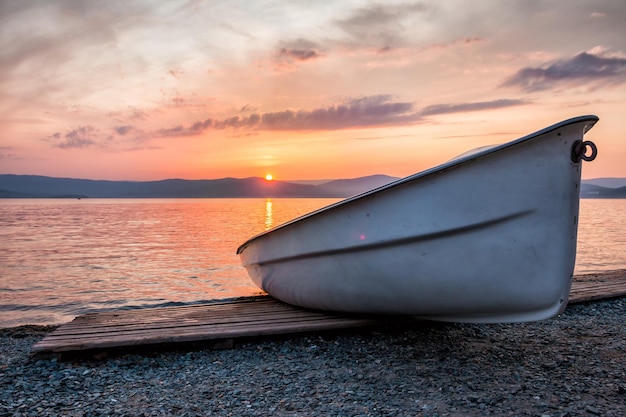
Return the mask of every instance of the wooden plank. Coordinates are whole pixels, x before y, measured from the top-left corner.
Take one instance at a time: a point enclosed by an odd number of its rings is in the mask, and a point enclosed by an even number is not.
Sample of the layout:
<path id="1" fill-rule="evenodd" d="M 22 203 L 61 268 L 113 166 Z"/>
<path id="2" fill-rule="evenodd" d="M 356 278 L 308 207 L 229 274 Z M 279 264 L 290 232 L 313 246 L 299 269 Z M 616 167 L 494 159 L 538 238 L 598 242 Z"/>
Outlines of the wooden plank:
<path id="1" fill-rule="evenodd" d="M 569 303 L 572 304 L 611 298 L 622 297 L 626 296 L 626 270 L 618 270 L 614 271 L 609 271 L 601 273 L 589 274 L 575 276 L 570 295 Z"/>
<path id="2" fill-rule="evenodd" d="M 121 334 L 130 336 L 133 335 L 147 335 L 163 333 L 190 332 L 200 333 L 206 330 L 206 326 L 211 326 L 212 332 L 217 335 L 229 331 L 235 331 L 245 335 L 248 333 L 254 335 L 258 329 L 271 328 L 289 324 L 297 330 L 299 326 L 309 326 L 313 323 L 318 323 L 326 326 L 330 326 L 334 323 L 346 323 L 346 325 L 351 325 L 366 324 L 375 321 L 370 319 L 348 319 L 341 317 L 323 317 L 275 318 L 271 320 L 261 321 L 256 321 L 226 322 L 218 323 L 212 322 L 209 317 L 206 322 L 190 326 L 183 324 L 176 326 L 170 326 L 166 328 L 152 327 L 145 328 L 119 329 L 114 328 L 104 329 L 100 332 L 93 331 L 84 333 L 73 331 L 71 332 L 61 331 L 54 333 L 54 340 L 94 339 L 100 339 L 108 337 L 114 337 Z"/>
<path id="3" fill-rule="evenodd" d="M 163 309 L 152 309 L 99 313 L 77 317 L 74 321 L 59 327 L 32 348 L 31 353 L 54 353 L 128 346 L 136 346 L 166 343 L 191 342 L 230 338 L 361 327 L 381 324 L 385 319 L 362 316 L 351 316 L 332 314 L 298 308 L 280 302 L 266 295 L 263 299 L 229 305 L 222 303 L 197 306 L 168 307 L 165 315 Z M 189 321 L 188 316 L 196 317 Z"/>
<path id="4" fill-rule="evenodd" d="M 65 333 L 69 334 L 76 332 L 83 334 L 93 332 L 100 333 L 109 329 L 131 331 L 135 329 L 144 329 L 154 327 L 161 328 L 169 326 L 174 327 L 186 326 L 191 327 L 204 324 L 208 322 L 218 325 L 221 324 L 239 324 L 270 323 L 277 320 L 284 319 L 292 321 L 297 321 L 311 319 L 329 319 L 337 316 L 331 315 L 326 315 L 322 313 L 310 313 L 293 308 L 291 311 L 287 310 L 277 313 L 269 313 L 266 315 L 246 315 L 246 311 L 241 311 L 229 317 L 216 317 L 211 315 L 210 311 L 200 320 L 196 320 L 190 321 L 182 320 L 178 317 L 171 321 L 167 321 L 157 320 L 155 323 L 147 318 L 135 324 L 113 324 L 106 322 L 99 323 L 95 321 L 84 326 L 74 324 L 66 326 L 62 326 Z"/>
<path id="5" fill-rule="evenodd" d="M 228 340 L 245 337 L 258 337 L 270 335 L 375 326 L 398 321 L 413 321 L 411 317 L 381 317 L 337 314 L 309 310 L 288 305 L 266 295 L 226 300 L 220 300 L 212 303 L 159 308 L 115 311 L 88 314 L 78 317 L 71 322 L 60 326 L 31 348 L 31 354 L 39 355 L 98 350 L 127 347 L 137 347 L 164 344 Z M 595 274 L 590 274 L 574 277 L 569 303 L 578 303 L 607 298 L 626 296 L 626 270 Z"/>
<path id="6" fill-rule="evenodd" d="M 80 338 L 60 341 L 54 340 L 44 343 L 33 349 L 33 353 L 48 351 L 53 353 L 92 349 L 100 349 L 127 346 L 141 346 L 168 343 L 196 342 L 204 340 L 214 340 L 255 336 L 276 335 L 290 333 L 360 327 L 375 324 L 369 321 L 351 322 L 340 319 L 322 321 L 318 320 L 299 322 L 294 326 L 293 322 L 280 322 L 274 323 L 270 326 L 249 327 L 235 326 L 231 327 L 227 326 L 217 327 L 210 324 L 192 329 L 182 327 L 173 329 L 163 333 L 157 332 L 143 332 L 122 333 L 87 339 Z"/>

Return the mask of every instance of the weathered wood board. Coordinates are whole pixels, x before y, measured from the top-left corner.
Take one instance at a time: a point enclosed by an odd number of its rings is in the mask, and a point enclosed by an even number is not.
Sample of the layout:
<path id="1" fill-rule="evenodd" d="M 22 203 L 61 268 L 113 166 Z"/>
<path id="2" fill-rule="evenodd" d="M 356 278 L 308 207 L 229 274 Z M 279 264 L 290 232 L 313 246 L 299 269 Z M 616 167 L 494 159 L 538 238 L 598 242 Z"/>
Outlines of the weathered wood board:
<path id="1" fill-rule="evenodd" d="M 224 347 L 232 346 L 232 340 L 238 338 L 375 326 L 410 318 L 362 316 L 335 314 L 308 310 L 288 305 L 265 295 L 213 302 L 208 304 L 94 313 L 77 317 L 71 322 L 60 326 L 31 348 L 32 355 L 58 354 L 93 350 L 210 341 L 225 341 Z M 626 270 L 595 274 L 575 277 L 570 294 L 570 304 L 609 298 L 626 296 Z"/>

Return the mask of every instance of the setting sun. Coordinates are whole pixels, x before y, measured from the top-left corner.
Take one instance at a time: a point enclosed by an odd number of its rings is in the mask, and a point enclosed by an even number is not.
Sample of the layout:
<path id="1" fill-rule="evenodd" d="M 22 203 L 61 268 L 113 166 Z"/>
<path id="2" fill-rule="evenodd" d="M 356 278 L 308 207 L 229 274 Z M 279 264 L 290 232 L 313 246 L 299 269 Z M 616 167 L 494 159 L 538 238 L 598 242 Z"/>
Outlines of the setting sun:
<path id="1" fill-rule="evenodd" d="M 267 174 L 265 177 L 265 178 L 267 181 L 271 181 L 273 180 L 273 176 L 271 174 Z"/>

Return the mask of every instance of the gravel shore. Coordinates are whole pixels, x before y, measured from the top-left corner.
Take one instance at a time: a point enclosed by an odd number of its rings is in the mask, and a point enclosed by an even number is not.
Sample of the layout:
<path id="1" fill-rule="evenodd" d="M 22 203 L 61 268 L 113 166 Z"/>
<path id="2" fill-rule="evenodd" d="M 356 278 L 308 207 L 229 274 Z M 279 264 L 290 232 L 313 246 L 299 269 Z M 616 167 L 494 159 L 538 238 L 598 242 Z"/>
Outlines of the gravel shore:
<path id="1" fill-rule="evenodd" d="M 557 318 L 541 322 L 518 324 L 479 325 L 426 322 L 356 331 L 262 339 L 240 343 L 230 350 L 196 350 L 123 354 L 99 360 L 86 358 L 63 363 L 54 359 L 36 360 L 29 356 L 31 346 L 43 337 L 51 328 L 25 327 L 0 330 L 0 416 L 425 416 L 608 416 L 623 417 L 626 413 L 626 298 L 571 306 Z"/>

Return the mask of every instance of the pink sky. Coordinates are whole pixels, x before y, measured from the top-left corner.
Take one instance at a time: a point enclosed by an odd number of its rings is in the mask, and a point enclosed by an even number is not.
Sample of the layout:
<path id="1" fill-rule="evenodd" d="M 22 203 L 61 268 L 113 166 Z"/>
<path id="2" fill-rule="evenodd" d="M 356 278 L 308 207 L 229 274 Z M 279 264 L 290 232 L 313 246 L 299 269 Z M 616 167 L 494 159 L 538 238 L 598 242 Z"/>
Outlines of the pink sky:
<path id="1" fill-rule="evenodd" d="M 404 176 L 429 168 L 475 147 L 505 142 L 577 115 L 596 114 L 601 120 L 587 136 L 599 146 L 599 158 L 583 167 L 583 178 L 626 177 L 626 7 L 623 0 L 507 1 L 337 2 L 251 1 L 0 1 L 0 173 L 121 180 L 189 179 L 264 176 L 268 173 L 281 180 L 348 178 L 377 174 Z"/>

